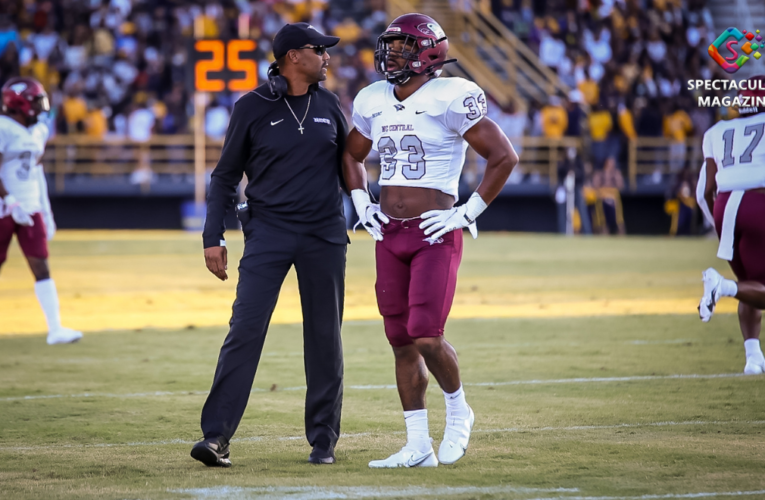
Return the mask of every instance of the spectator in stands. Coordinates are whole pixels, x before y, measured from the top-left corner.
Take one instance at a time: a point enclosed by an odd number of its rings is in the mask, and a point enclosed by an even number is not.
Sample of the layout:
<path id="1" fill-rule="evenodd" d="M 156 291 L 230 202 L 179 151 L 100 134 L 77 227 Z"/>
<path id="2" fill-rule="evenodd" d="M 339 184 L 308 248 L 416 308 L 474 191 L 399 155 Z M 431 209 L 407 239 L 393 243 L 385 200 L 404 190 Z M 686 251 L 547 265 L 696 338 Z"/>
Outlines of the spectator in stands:
<path id="1" fill-rule="evenodd" d="M 69 43 L 64 52 L 64 66 L 68 69 L 73 71 L 85 69 L 88 63 L 88 51 L 86 45 L 89 33 L 86 25 L 78 24 L 74 29 L 70 38 Z"/>
<path id="2" fill-rule="evenodd" d="M 562 63 L 565 57 L 566 51 L 565 43 L 561 40 L 557 34 L 553 35 L 544 30 L 540 44 L 539 53 L 540 61 L 547 66 L 554 68 L 557 70 Z"/>
<path id="3" fill-rule="evenodd" d="M 19 61 L 19 53 L 16 42 L 11 38 L 5 45 L 2 53 L 0 56 L 0 79 L 2 84 L 11 77 L 19 75 L 20 66 Z"/>
<path id="4" fill-rule="evenodd" d="M 613 156 L 609 156 L 606 160 L 602 171 L 595 171 L 593 179 L 593 184 L 597 191 L 598 197 L 602 203 L 602 207 L 605 220 L 605 232 L 615 231 L 620 235 L 626 234 L 626 228 L 624 222 L 622 204 L 620 193 L 624 188 L 624 180 L 622 174 L 616 167 L 616 160 Z"/>
<path id="5" fill-rule="evenodd" d="M 571 174 L 574 178 L 574 193 L 575 199 L 574 206 L 579 215 L 581 230 L 584 234 L 593 234 L 587 207 L 582 190 L 584 186 L 585 175 L 584 170 L 584 164 L 578 153 L 577 149 L 569 146 L 566 150 L 566 158 L 558 165 L 558 179 L 559 183 L 558 192 L 562 188 L 564 194 L 562 198 L 565 203 L 567 194 L 565 186 L 566 178 Z M 566 214 L 560 212 L 561 207 L 559 205 L 559 232 L 565 232 Z M 561 198 L 556 192 L 556 200 Z"/>
<path id="6" fill-rule="evenodd" d="M 672 105 L 673 112 L 664 117 L 663 124 L 663 128 L 664 136 L 672 140 L 669 150 L 669 156 L 670 172 L 677 173 L 684 168 L 686 154 L 686 139 L 693 130 L 693 123 L 679 101 L 675 101 Z"/>
<path id="7" fill-rule="evenodd" d="M 221 105 L 217 99 L 213 99 L 208 107 L 205 118 L 205 132 L 208 138 L 217 141 L 222 141 L 224 138 L 229 124 L 230 114 L 227 108 Z"/>
<path id="8" fill-rule="evenodd" d="M 133 142 L 138 144 L 138 165 L 131 175 L 130 180 L 132 184 L 141 184 L 145 188 L 152 181 L 153 175 L 151 168 L 150 153 L 148 142 L 152 136 L 155 124 L 155 116 L 147 107 L 145 96 L 137 96 L 132 112 L 129 115 L 127 121 L 127 128 L 128 138 Z"/>
<path id="9" fill-rule="evenodd" d="M 87 114 L 84 120 L 84 131 L 88 136 L 99 139 L 103 139 L 108 131 L 108 126 L 107 117 L 105 111 L 106 108 L 95 101 L 90 101 L 87 106 Z"/>
<path id="10" fill-rule="evenodd" d="M 0 14 L 0 56 L 4 55 L 10 44 L 18 48 L 19 40 L 18 32 L 15 25 L 5 13 Z M 5 79 L 7 79 L 6 75 Z"/>
<path id="11" fill-rule="evenodd" d="M 54 23 L 50 19 L 41 33 L 30 35 L 28 38 L 34 49 L 35 54 L 40 61 L 48 61 L 50 54 L 56 49 L 61 42 L 59 35 L 54 30 Z"/>
<path id="12" fill-rule="evenodd" d="M 682 235 L 690 235 L 692 230 L 694 216 L 696 212 L 696 202 L 695 198 L 696 184 L 695 180 L 697 177 L 693 171 L 686 165 L 679 174 L 670 192 L 670 197 L 665 203 L 665 212 L 671 216 L 671 224 L 669 233 L 671 236 Z"/>
<path id="13" fill-rule="evenodd" d="M 565 104 L 567 115 L 567 121 L 568 125 L 565 134 L 568 137 L 582 137 L 582 123 L 585 118 L 585 114 L 581 106 L 583 95 L 578 89 L 574 89 L 569 93 L 569 97 Z"/>
<path id="14" fill-rule="evenodd" d="M 588 69 L 583 69 L 583 79 L 578 83 L 577 88 L 581 92 L 586 103 L 591 106 L 596 106 L 600 100 L 600 89 L 598 84 L 595 80 L 591 78 L 590 73 Z"/>
<path id="15" fill-rule="evenodd" d="M 593 112 L 589 115 L 588 120 L 591 141 L 591 154 L 595 171 L 603 170 L 606 159 L 610 156 L 611 150 L 610 135 L 613 129 L 613 120 L 610 111 L 606 108 L 605 104 L 601 102 Z"/>
<path id="16" fill-rule="evenodd" d="M 561 104 L 561 99 L 554 95 L 548 98 L 548 104 L 543 107 L 541 111 L 541 126 L 544 137 L 552 139 L 561 139 L 568 127 L 568 114 L 566 110 Z"/>
<path id="17" fill-rule="evenodd" d="M 64 129 L 65 133 L 74 134 L 83 133 L 85 129 L 84 121 L 87 117 L 87 103 L 79 91 L 79 86 L 73 85 L 67 93 L 67 95 L 62 104 L 62 116 L 64 120 Z"/>

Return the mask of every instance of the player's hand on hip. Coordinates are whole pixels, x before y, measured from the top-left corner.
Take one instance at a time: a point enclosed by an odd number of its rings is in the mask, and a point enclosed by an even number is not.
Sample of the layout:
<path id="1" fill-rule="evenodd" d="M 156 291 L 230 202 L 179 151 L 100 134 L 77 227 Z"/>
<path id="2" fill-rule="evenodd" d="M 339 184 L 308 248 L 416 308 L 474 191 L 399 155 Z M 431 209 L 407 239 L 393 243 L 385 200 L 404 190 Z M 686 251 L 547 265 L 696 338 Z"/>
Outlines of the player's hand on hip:
<path id="1" fill-rule="evenodd" d="M 33 226 L 34 222 L 31 215 L 23 209 L 23 208 L 13 195 L 7 194 L 3 199 L 6 211 L 6 215 L 10 215 L 17 224 L 24 226 Z"/>
<path id="2" fill-rule="evenodd" d="M 477 229 L 474 221 L 470 221 L 466 216 L 467 209 L 466 204 L 446 210 L 433 210 L 425 212 L 420 216 L 424 221 L 418 226 L 424 230 L 424 234 L 428 236 L 430 241 L 436 241 L 444 235 L 449 232 L 467 227 L 474 239 L 477 238 Z"/>
<path id="3" fill-rule="evenodd" d="M 51 242 L 57 230 L 57 227 L 54 220 L 52 212 L 48 211 L 43 212 L 43 221 L 45 226 L 46 234 L 46 239 Z"/>
<path id="4" fill-rule="evenodd" d="M 225 246 L 208 247 L 204 249 L 205 262 L 208 270 L 221 280 L 225 281 L 228 277 L 226 272 L 227 268 L 227 250 Z"/>
<path id="5" fill-rule="evenodd" d="M 372 203 L 370 196 L 366 191 L 359 189 L 355 189 L 351 193 L 355 209 L 359 218 L 359 222 L 376 241 L 383 241 L 382 225 L 390 222 L 389 218 L 382 212 L 379 204 Z"/>

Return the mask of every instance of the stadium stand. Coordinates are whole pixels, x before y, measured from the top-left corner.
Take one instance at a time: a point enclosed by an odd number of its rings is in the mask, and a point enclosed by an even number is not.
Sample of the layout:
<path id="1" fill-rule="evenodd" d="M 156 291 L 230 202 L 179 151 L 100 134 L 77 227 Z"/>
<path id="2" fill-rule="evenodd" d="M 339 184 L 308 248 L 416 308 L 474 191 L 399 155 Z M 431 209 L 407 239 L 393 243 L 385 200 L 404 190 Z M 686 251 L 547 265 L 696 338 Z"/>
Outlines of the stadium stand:
<path id="1" fill-rule="evenodd" d="M 700 163 L 700 136 L 721 114 L 697 106 L 683 83 L 689 79 L 719 77 L 719 69 L 705 52 L 716 32 L 712 16 L 704 0 L 479 0 L 365 0 L 290 0 L 197 2 L 109 0 L 37 1 L 1 0 L 0 11 L 0 83 L 17 74 L 33 76 L 43 82 L 50 95 L 56 132 L 44 159 L 54 195 L 141 193 L 187 195 L 193 187 L 193 103 L 187 84 L 188 43 L 197 28 L 207 38 L 249 38 L 257 41 L 256 56 L 261 82 L 265 77 L 273 34 L 286 22 L 307 21 L 343 39 L 334 51 L 326 87 L 338 94 L 347 114 L 357 91 L 379 77 L 372 66 L 376 37 L 393 16 L 416 9 L 439 19 L 450 37 L 451 51 L 461 62 L 446 68 L 448 74 L 472 78 L 488 91 L 492 99 L 491 114 L 521 151 L 521 164 L 508 183 L 507 192 L 551 196 L 561 181 L 557 173 L 569 147 L 576 148 L 589 183 L 610 158 L 625 178 L 625 192 L 671 197 L 679 175 L 689 179 Z M 215 164 L 230 110 L 240 93 L 216 93 L 205 114 L 208 170 Z M 465 190 L 481 180 L 481 159 L 471 155 L 465 168 Z M 377 167 L 369 163 L 373 179 Z"/>

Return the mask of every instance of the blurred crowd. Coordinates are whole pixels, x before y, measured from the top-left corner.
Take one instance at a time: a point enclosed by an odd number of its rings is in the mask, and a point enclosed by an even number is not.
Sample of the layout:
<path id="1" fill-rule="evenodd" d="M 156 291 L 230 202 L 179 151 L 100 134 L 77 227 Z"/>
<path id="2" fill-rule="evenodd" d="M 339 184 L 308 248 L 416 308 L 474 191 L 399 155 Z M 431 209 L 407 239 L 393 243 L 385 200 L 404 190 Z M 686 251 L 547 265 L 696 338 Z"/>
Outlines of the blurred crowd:
<path id="1" fill-rule="evenodd" d="M 380 77 L 372 68 L 376 38 L 386 25 L 385 0 L 194 0 L 0 0 L 0 83 L 17 74 L 37 77 L 49 91 L 57 133 L 78 133 L 100 138 L 111 136 L 145 142 L 155 134 L 189 133 L 194 109 L 186 83 L 189 40 L 197 33 L 209 38 L 246 36 L 257 41 L 260 81 L 265 81 L 273 36 L 284 23 L 306 21 L 342 39 L 332 54 L 326 87 L 338 94 L 347 115 L 357 91 Z M 571 90 L 567 96 L 552 96 L 543 104 L 490 106 L 490 115 L 512 139 L 524 136 L 581 138 L 583 146 L 575 156 L 583 165 L 577 186 L 594 185 L 606 178 L 618 185 L 616 178 L 626 172 L 628 141 L 636 137 L 664 137 L 673 142 L 668 151 L 670 177 L 657 159 L 656 172 L 641 179 L 643 183 L 684 186 L 676 180 L 685 178 L 695 158 L 687 158 L 686 139 L 700 136 L 719 117 L 713 109 L 698 108 L 684 81 L 719 77 L 719 69 L 706 54 L 707 46 L 716 36 L 705 0 L 494 0 L 478 3 L 490 8 L 505 25 L 538 54 L 542 63 L 553 69 Z M 223 138 L 237 94 L 219 93 L 208 103 L 204 129 L 211 139 Z M 533 182 L 538 179 L 519 168 L 510 183 Z M 563 161 L 559 178 L 562 183 L 567 171 Z"/>
<path id="2" fill-rule="evenodd" d="M 588 199 L 587 207 L 576 211 L 589 219 L 582 230 L 624 232 L 619 193 L 624 187 L 623 173 L 627 166 L 628 141 L 637 137 L 664 138 L 670 142 L 669 147 L 656 152 L 656 167 L 652 174 L 640 176 L 639 183 L 668 186 L 666 210 L 672 219 L 672 233 L 690 232 L 694 184 L 692 173 L 702 159 L 686 147 L 686 140 L 695 138 L 699 144 L 704 132 L 728 110 L 697 107 L 695 95 L 687 90 L 686 81 L 693 79 L 725 78 L 723 73 L 707 54 L 707 48 L 717 35 L 711 15 L 703 0 L 492 0 L 492 10 L 499 19 L 537 53 L 542 63 L 550 67 L 572 90 L 566 98 L 550 97 L 547 103 L 530 107 L 527 117 L 521 116 L 513 109 L 500 110 L 497 114 L 513 117 L 518 134 L 553 138 L 567 136 L 581 138 L 584 146 L 577 154 L 576 182 L 578 198 Z M 563 161 L 558 175 L 561 183 L 576 162 Z"/>
<path id="3" fill-rule="evenodd" d="M 0 0 L 0 85 L 11 76 L 22 75 L 36 77 L 48 90 L 58 133 L 82 133 L 97 137 L 113 135 L 143 142 L 153 134 L 174 134 L 190 132 L 193 109 L 186 83 L 188 41 L 197 33 L 209 38 L 235 38 L 241 35 L 257 40 L 260 81 L 265 81 L 267 66 L 271 59 L 271 40 L 280 27 L 289 22 L 308 21 L 322 30 L 343 37 L 340 46 L 332 52 L 331 71 L 326 86 L 340 95 L 347 111 L 357 91 L 377 77 L 372 66 L 376 37 L 387 25 L 383 1 L 349 2 L 321 0 L 227 0 L 211 2 L 120 0 Z M 223 138 L 229 114 L 239 94 L 221 93 L 208 106 L 205 129 L 212 138 Z"/>

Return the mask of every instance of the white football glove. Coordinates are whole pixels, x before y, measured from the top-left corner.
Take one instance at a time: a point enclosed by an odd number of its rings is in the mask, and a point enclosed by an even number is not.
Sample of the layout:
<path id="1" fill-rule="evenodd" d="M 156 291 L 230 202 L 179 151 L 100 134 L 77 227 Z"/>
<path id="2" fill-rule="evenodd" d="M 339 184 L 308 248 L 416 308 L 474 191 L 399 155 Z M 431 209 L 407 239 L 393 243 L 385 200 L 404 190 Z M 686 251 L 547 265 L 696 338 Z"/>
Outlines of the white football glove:
<path id="1" fill-rule="evenodd" d="M 382 212 L 379 204 L 372 203 L 371 199 L 367 191 L 360 189 L 355 189 L 351 191 L 351 197 L 359 219 L 358 224 L 362 224 L 372 237 L 377 241 L 383 241 L 382 225 L 390 222 L 389 218 Z"/>
<path id="2" fill-rule="evenodd" d="M 30 214 L 25 211 L 13 195 L 7 194 L 3 199 L 6 215 L 11 215 L 14 221 L 18 224 L 24 226 L 33 226 L 34 222 Z"/>
<path id="3" fill-rule="evenodd" d="M 45 227 L 46 233 L 46 239 L 51 242 L 56 232 L 57 228 L 52 212 L 49 210 L 43 212 L 42 216 Z"/>
<path id="4" fill-rule="evenodd" d="M 446 210 L 433 210 L 426 212 L 421 215 L 423 222 L 419 225 L 420 229 L 424 229 L 425 235 L 429 235 L 428 241 L 432 243 L 437 242 L 442 236 L 451 231 L 467 227 L 474 239 L 479 235 L 475 223 L 475 218 L 486 209 L 487 205 L 478 193 L 473 193 L 468 202 L 463 205 Z"/>

